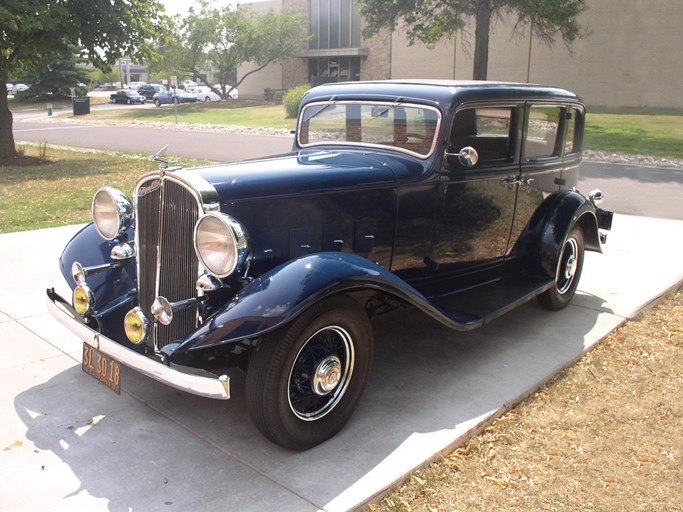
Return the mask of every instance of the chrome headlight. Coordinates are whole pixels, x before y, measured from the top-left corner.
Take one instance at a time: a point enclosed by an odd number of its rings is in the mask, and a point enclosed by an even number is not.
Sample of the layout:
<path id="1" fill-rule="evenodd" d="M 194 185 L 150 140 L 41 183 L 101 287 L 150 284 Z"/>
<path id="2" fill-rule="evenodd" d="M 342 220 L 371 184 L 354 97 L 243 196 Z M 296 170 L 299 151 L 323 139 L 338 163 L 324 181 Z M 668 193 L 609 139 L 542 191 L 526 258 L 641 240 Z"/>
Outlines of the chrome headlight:
<path id="1" fill-rule="evenodd" d="M 225 277 L 233 273 L 237 266 L 243 262 L 248 252 L 248 246 L 246 232 L 236 220 L 225 214 L 215 212 L 211 212 L 200 218 L 195 226 L 194 243 L 196 254 L 207 272 L 217 277 Z"/>
<path id="2" fill-rule="evenodd" d="M 93 198 L 92 209 L 92 217 L 97 230 L 102 237 L 108 240 L 112 240 L 124 233 L 131 224 L 133 219 L 133 210 L 132 203 L 124 193 L 116 189 L 108 187 L 103 187 L 98 190 Z"/>

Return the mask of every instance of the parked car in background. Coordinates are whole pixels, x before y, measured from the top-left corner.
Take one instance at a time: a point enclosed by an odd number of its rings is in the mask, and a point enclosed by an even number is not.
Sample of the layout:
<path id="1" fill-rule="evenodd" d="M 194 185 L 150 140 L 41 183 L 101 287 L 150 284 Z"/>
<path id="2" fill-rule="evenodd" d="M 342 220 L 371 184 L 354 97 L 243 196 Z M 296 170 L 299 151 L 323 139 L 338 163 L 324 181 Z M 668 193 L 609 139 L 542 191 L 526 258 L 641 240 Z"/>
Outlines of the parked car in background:
<path id="1" fill-rule="evenodd" d="M 21 83 L 17 83 L 19 84 L 14 84 L 12 91 L 15 95 L 18 92 L 23 92 L 29 89 L 28 85 Z"/>
<path id="2" fill-rule="evenodd" d="M 152 100 L 154 95 L 158 92 L 162 92 L 168 90 L 163 85 L 147 83 L 139 86 L 137 90 L 138 93 L 144 96 L 148 99 Z"/>
<path id="3" fill-rule="evenodd" d="M 139 81 L 132 81 L 134 82 L 129 82 L 128 87 L 129 89 L 138 91 L 139 86 L 146 84 L 144 83 L 146 82 Z"/>
<path id="4" fill-rule="evenodd" d="M 198 101 L 208 102 L 215 101 L 220 101 L 223 99 L 219 95 L 214 92 L 207 86 L 197 86 L 192 93 L 196 95 Z"/>
<path id="5" fill-rule="evenodd" d="M 14 84 L 10 83 L 6 83 L 6 89 L 7 93 L 13 93 L 13 90 Z"/>
<path id="6" fill-rule="evenodd" d="M 172 89 L 170 90 L 162 91 L 154 94 L 153 99 L 154 104 L 158 107 L 164 104 L 192 103 L 197 101 L 197 97 L 195 94 L 186 92 L 181 89 Z"/>
<path id="7" fill-rule="evenodd" d="M 231 90 L 229 85 L 227 85 L 223 88 L 220 84 L 215 84 L 214 87 L 216 90 L 220 91 L 224 94 L 228 91 L 230 91 L 229 94 L 229 99 L 238 99 L 239 95 L 238 94 L 238 89 L 234 88 Z"/>
<path id="8" fill-rule="evenodd" d="M 129 90 L 121 90 L 109 95 L 112 103 L 139 104 L 145 104 L 146 98 L 135 91 Z"/>
<path id="9" fill-rule="evenodd" d="M 576 95 L 560 88 L 511 83 L 406 80 L 402 81 L 334 83 L 312 88 L 302 99 L 291 153 L 268 158 L 186 169 L 164 166 L 139 178 L 132 200 L 109 186 L 97 190 L 92 203 L 93 221 L 69 242 L 60 259 L 61 271 L 73 293 L 71 302 L 48 289 L 50 311 L 84 340 L 82 369 L 116 391 L 122 383 L 119 362 L 175 388 L 211 398 L 229 399 L 235 381 L 245 386 L 245 404 L 255 425 L 267 438 L 289 449 L 307 449 L 329 439 L 342 428 L 361 398 L 373 362 L 372 318 L 396 308 L 414 308 L 455 331 L 472 331 L 534 298 L 547 310 L 566 308 L 575 294 L 587 251 L 601 252 L 613 215 L 597 206 L 604 196 L 597 190 L 585 195 L 577 191 L 586 108 Z M 428 363 L 421 360 L 435 386 L 458 375 L 430 375 Z M 234 369 L 246 370 L 246 377 L 231 380 Z M 399 374 L 394 381 L 409 386 Z M 391 422 L 391 406 L 383 412 Z"/>
<path id="10" fill-rule="evenodd" d="M 181 83 L 182 88 L 189 92 L 191 92 L 198 84 L 195 82 L 191 80 L 186 80 Z"/>

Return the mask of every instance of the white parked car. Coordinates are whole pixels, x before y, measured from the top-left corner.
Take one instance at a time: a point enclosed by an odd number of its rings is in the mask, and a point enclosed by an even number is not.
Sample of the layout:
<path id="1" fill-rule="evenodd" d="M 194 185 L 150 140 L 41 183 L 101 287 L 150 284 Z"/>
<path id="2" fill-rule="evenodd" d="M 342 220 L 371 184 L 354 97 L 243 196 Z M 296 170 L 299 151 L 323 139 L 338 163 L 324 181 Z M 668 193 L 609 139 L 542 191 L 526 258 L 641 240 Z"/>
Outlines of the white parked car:
<path id="1" fill-rule="evenodd" d="M 238 90 L 239 89 L 235 88 L 230 91 L 229 95 L 229 99 L 238 99 Z M 222 89 L 220 84 L 215 84 L 214 87 L 216 89 L 223 92 L 227 92 L 230 88 L 230 86 L 226 85 L 224 89 Z"/>
<path id="2" fill-rule="evenodd" d="M 221 101 L 222 98 L 219 95 L 212 91 L 210 87 L 206 86 L 199 86 L 193 89 L 193 93 L 197 96 L 197 100 L 206 102 L 215 101 Z"/>
<path id="3" fill-rule="evenodd" d="M 18 83 L 13 86 L 12 91 L 14 93 L 26 91 L 29 87 L 28 85 L 22 83 Z"/>
<path id="4" fill-rule="evenodd" d="M 13 91 L 14 85 L 10 83 L 7 83 L 6 86 L 7 93 L 12 93 Z"/>

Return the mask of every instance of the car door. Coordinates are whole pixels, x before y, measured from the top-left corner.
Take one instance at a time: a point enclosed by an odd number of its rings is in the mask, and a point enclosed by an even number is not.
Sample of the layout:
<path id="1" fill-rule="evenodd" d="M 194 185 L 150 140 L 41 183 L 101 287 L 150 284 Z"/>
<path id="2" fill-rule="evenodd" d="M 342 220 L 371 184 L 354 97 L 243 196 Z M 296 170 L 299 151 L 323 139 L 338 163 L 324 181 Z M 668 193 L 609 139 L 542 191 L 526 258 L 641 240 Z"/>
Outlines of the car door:
<path id="1" fill-rule="evenodd" d="M 519 166 L 518 153 L 521 104 L 489 103 L 462 107 L 455 114 L 448 144 L 447 157 L 441 177 L 437 199 L 431 261 L 434 270 L 440 273 L 456 272 L 478 266 L 501 262 L 506 254 L 515 211 L 517 184 L 514 178 L 518 175 Z M 464 148 L 473 147 L 479 157 L 474 166 L 464 162 L 456 155 Z"/>
<path id="2" fill-rule="evenodd" d="M 578 164 L 581 156 L 575 153 L 580 146 L 576 138 L 576 122 L 579 111 L 575 108 L 559 103 L 549 103 L 548 102 L 527 102 L 524 116 L 520 168 L 520 175 L 518 180 L 519 190 L 517 198 L 516 212 L 511 235 L 511 243 L 517 240 L 540 204 L 551 194 L 567 187 L 567 177 L 563 176 L 565 148 L 565 135 L 568 126 L 572 126 L 571 147 L 567 160 L 572 163 L 569 174 L 573 174 L 575 182 L 578 175 Z"/>

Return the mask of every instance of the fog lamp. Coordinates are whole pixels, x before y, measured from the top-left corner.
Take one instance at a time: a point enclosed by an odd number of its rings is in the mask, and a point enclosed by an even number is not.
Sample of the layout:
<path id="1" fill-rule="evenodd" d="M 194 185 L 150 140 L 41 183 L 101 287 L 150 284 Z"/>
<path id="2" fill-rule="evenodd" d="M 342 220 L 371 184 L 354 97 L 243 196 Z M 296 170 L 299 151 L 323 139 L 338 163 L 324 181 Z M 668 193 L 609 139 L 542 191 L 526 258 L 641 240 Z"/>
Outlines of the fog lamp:
<path id="1" fill-rule="evenodd" d="M 94 305 L 94 295 L 88 286 L 84 282 L 75 288 L 73 292 L 73 307 L 79 315 L 84 316 L 90 312 L 91 312 Z"/>
<path id="2" fill-rule="evenodd" d="M 145 341 L 148 335 L 149 329 L 149 322 L 138 306 L 127 313 L 124 319 L 124 330 L 130 342 L 134 344 L 139 344 Z"/>

